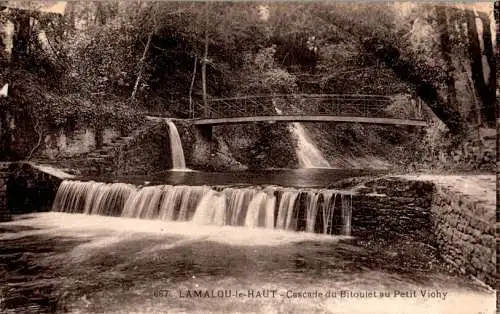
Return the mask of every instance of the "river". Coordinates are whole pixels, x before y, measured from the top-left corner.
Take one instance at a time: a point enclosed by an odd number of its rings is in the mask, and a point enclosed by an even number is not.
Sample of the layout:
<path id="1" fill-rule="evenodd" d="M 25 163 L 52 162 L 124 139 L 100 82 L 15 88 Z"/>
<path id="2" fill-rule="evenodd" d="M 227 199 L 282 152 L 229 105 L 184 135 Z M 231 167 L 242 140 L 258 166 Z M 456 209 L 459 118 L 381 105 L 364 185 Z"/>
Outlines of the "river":
<path id="1" fill-rule="evenodd" d="M 385 170 L 347 169 L 332 169 L 313 168 L 309 169 L 279 169 L 257 170 L 226 172 L 180 171 L 168 171 L 146 176 L 97 177 L 80 178 L 83 180 L 93 180 L 103 182 L 124 182 L 142 185 L 146 182 L 148 184 L 192 185 L 232 185 L 243 186 L 266 185 L 273 185 L 302 188 L 313 187 L 319 188 L 328 186 L 340 180 L 355 177 L 382 175 L 389 172 Z"/>
<path id="2" fill-rule="evenodd" d="M 227 226 L 194 226 L 189 223 L 51 212 L 19 216 L 14 222 L 0 224 L 0 242 L 2 249 L 3 266 L 11 270 L 2 280 L 3 313 L 296 313 L 493 313 L 495 306 L 495 294 L 478 286 L 472 281 L 452 273 L 435 255 L 435 251 L 419 243 L 407 243 L 403 240 L 370 242 L 362 241 L 353 242 L 343 237 L 265 229 Z"/>
<path id="3" fill-rule="evenodd" d="M 351 238 L 352 191 L 332 189 L 331 185 L 343 179 L 386 174 L 381 171 L 328 169 L 315 167 L 325 165 L 319 152 L 306 156 L 308 169 L 278 169 L 221 173 L 209 173 L 186 169 L 180 140 L 171 140 L 176 170 L 148 176 L 132 176 L 109 178 L 82 178 L 62 181 L 50 212 L 15 216 L 13 221 L 0 224 L 0 271 L 7 276 L 0 277 L 0 311 L 8 313 L 293 313 L 492 313 L 495 306 L 495 294 L 472 280 L 461 276 L 439 257 L 435 249 L 424 243 L 410 241 L 403 235 L 395 239 Z M 171 125 L 171 134 L 178 134 Z"/>

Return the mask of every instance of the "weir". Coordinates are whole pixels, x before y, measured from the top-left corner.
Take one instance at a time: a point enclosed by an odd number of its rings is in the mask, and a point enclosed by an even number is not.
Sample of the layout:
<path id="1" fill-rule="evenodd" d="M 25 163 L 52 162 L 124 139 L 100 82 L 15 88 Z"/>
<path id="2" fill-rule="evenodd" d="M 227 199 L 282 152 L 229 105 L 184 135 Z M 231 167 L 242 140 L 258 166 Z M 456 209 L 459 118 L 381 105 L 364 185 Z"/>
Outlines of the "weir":
<path id="1" fill-rule="evenodd" d="M 52 207 L 52 211 L 75 213 L 173 221 L 190 221 L 194 224 L 200 224 L 241 226 L 332 234 L 350 235 L 352 204 L 352 195 L 343 191 L 320 189 L 299 189 L 276 186 L 259 187 L 259 186 L 242 188 L 219 186 L 180 186 L 164 185 L 137 187 L 131 184 L 65 180 L 60 185 Z"/>

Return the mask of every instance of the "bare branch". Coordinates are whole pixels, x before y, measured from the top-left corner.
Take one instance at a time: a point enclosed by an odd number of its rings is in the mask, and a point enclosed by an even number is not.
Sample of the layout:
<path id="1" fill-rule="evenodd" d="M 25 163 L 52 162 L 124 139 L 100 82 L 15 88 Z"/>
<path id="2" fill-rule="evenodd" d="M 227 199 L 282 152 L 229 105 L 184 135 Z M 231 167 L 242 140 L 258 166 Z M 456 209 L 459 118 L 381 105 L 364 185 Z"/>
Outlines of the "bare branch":
<path id="1" fill-rule="evenodd" d="M 189 108 L 191 117 L 193 117 L 194 113 L 193 110 L 193 106 L 192 95 L 195 78 L 196 74 L 197 66 L 197 61 L 198 59 L 196 55 L 195 57 L 194 66 L 192 78 L 189 91 Z"/>
<path id="2" fill-rule="evenodd" d="M 34 122 L 34 128 L 36 132 L 38 135 L 38 141 L 37 143 L 32 149 L 26 158 L 26 160 L 30 160 L 35 151 L 38 150 L 42 142 L 43 136 L 43 130 L 40 126 L 40 123 L 38 119 L 37 118 L 33 118 Z"/>

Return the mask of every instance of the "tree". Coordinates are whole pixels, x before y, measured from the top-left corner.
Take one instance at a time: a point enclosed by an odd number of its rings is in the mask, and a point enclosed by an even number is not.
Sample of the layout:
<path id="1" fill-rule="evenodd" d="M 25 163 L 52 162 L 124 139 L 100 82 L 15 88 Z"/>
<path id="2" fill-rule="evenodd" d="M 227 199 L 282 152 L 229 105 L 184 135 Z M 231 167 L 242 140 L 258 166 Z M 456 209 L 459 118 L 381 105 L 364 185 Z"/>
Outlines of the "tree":
<path id="1" fill-rule="evenodd" d="M 441 47 L 442 57 L 445 63 L 446 78 L 447 94 L 447 105 L 451 108 L 457 108 L 457 96 L 455 84 L 454 73 L 455 70 L 452 59 L 450 38 L 448 28 L 448 22 L 446 8 L 445 6 L 437 6 L 436 9 L 437 17 L 437 21 L 440 28 L 440 41 Z"/>
<path id="2" fill-rule="evenodd" d="M 467 29 L 469 44 L 469 52 L 472 71 L 472 77 L 476 91 L 480 98 L 483 104 L 482 111 L 482 115 L 486 118 L 486 122 L 490 124 L 495 120 L 495 90 L 486 84 L 484 78 L 484 71 L 482 61 L 482 52 L 479 40 L 479 35 L 477 29 L 475 12 L 471 10 L 466 10 L 467 25 Z M 488 48 L 492 50 L 490 43 Z M 491 44 L 491 35 L 489 39 Z"/>
<path id="3" fill-rule="evenodd" d="M 355 8 L 343 5 L 338 5 L 331 8 L 321 8 L 318 12 L 323 18 L 358 39 L 366 51 L 373 55 L 389 68 L 402 80 L 408 83 L 417 94 L 447 126 L 450 132 L 455 135 L 462 135 L 466 132 L 467 126 L 466 122 L 457 109 L 449 106 L 440 94 L 441 75 L 439 66 L 428 64 L 409 50 L 410 44 L 402 33 L 393 27 L 390 16 L 391 9 L 384 5 L 377 6 L 371 5 L 367 6 L 357 5 Z M 430 58 L 431 62 L 436 58 Z M 349 16 L 348 20 L 345 16 Z"/>

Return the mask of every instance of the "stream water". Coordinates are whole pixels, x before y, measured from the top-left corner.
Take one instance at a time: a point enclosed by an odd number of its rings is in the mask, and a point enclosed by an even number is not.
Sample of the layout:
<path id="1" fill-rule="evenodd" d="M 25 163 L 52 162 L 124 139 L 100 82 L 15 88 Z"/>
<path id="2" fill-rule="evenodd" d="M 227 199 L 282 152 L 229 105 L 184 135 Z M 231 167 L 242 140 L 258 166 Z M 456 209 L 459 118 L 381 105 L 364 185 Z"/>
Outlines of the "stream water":
<path id="1" fill-rule="evenodd" d="M 61 183 L 53 204 L 53 211 L 99 215 L 127 217 L 145 219 L 156 219 L 170 221 L 189 221 L 199 225 L 225 225 L 255 227 L 296 231 L 305 231 L 329 234 L 350 235 L 351 205 L 352 194 L 331 189 L 297 188 L 288 188 L 277 186 L 264 186 L 237 187 L 217 186 L 160 185 L 137 187 L 131 184 L 119 183 L 108 183 L 89 181 L 72 181 L 68 180 Z"/>
<path id="2" fill-rule="evenodd" d="M 307 169 L 281 169 L 224 173 L 211 173 L 192 171 L 170 171 L 147 177 L 95 178 L 91 180 L 64 180 L 58 188 L 51 212 L 15 217 L 14 221 L 0 224 L 0 266 L 10 270 L 8 276 L 0 280 L 0 311 L 16 313 L 124 313 L 243 313 L 402 313 L 452 313 L 491 312 L 495 305 L 495 294 L 478 287 L 470 280 L 455 276 L 428 245 L 406 241 L 404 235 L 392 241 L 359 239 L 351 239 L 352 197 L 350 192 L 330 188 L 332 183 L 345 178 L 383 174 L 379 171 L 318 169 L 328 164 L 310 142 L 299 144 L 298 153 Z M 181 143 L 174 123 L 169 123 L 174 170 L 186 169 Z M 299 143 L 308 137 L 298 127 Z"/>
<path id="3" fill-rule="evenodd" d="M 186 164 L 182 144 L 177 128 L 173 122 L 169 120 L 166 120 L 169 129 L 170 147 L 173 170 L 186 170 Z"/>

